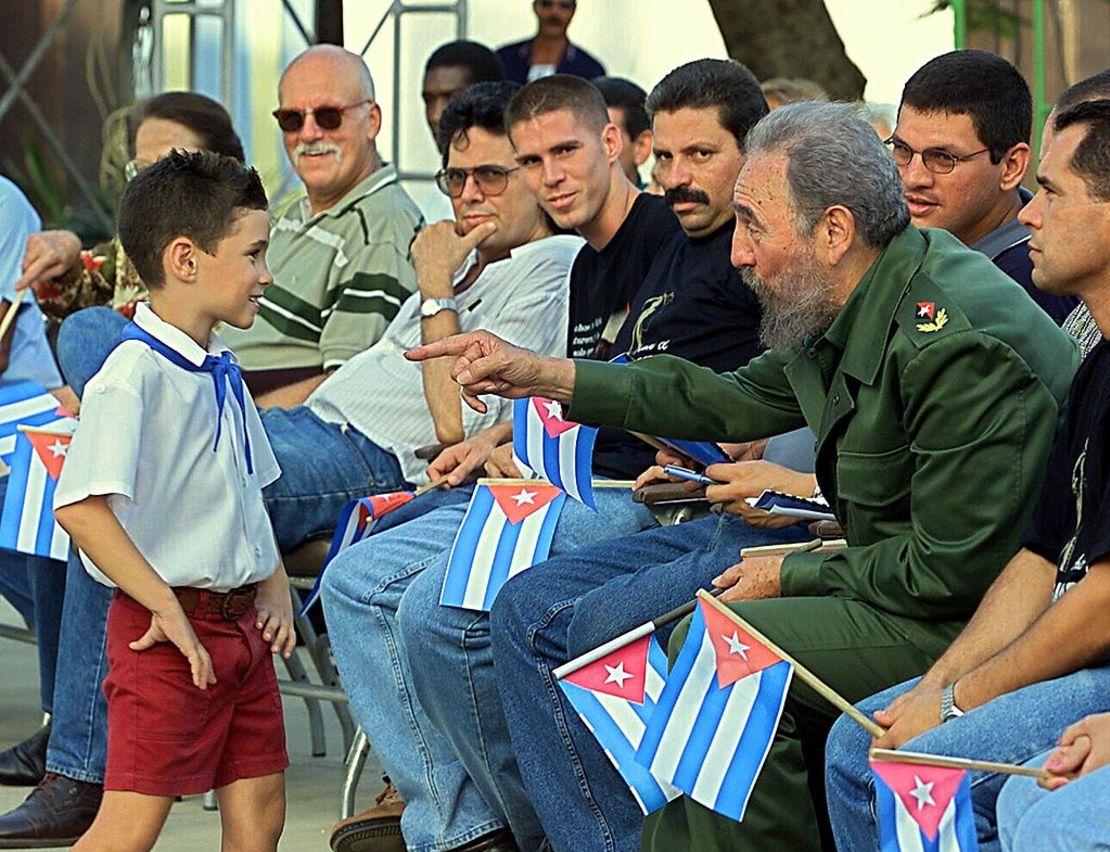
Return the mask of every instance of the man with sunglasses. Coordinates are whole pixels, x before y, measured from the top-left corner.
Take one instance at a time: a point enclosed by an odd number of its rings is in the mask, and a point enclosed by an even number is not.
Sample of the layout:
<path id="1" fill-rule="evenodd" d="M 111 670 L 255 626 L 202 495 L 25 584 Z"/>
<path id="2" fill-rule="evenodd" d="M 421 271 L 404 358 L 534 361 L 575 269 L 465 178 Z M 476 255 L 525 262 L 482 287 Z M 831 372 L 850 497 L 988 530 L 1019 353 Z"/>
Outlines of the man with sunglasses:
<path id="1" fill-rule="evenodd" d="M 383 121 L 369 70 L 360 56 L 333 45 L 316 45 L 296 57 L 285 70 L 279 84 L 280 107 L 274 112 L 289 160 L 305 188 L 307 197 L 293 205 L 274 225 L 267 258 L 275 281 L 262 299 L 257 320 L 249 330 L 228 329 L 225 341 L 236 353 L 261 406 L 291 407 L 304 401 L 329 373 L 378 340 L 416 285 L 408 250 L 423 221 L 419 210 L 397 180 L 396 168 L 380 159 L 375 143 Z"/>
<path id="2" fill-rule="evenodd" d="M 605 67 L 590 54 L 570 42 L 566 33 L 576 10 L 576 0 L 533 0 L 532 6 L 539 25 L 538 32 L 533 38 L 500 47 L 497 52 L 505 71 L 506 78 L 523 84 L 554 74 L 565 74 L 590 79 L 605 75 Z"/>
<path id="3" fill-rule="evenodd" d="M 1048 294 L 1034 286 L 1028 248 L 1029 230 L 1018 220 L 1017 213 L 1033 196 L 1020 185 L 1029 163 L 1032 104 L 1028 87 L 1017 68 L 997 54 L 979 50 L 952 51 L 930 60 L 910 77 L 904 88 L 894 131 L 888 142 L 905 189 L 905 197 L 914 225 L 946 229 L 966 245 L 987 255 L 1003 271 L 1019 284 L 1059 325 L 1078 302 L 1073 297 Z"/>

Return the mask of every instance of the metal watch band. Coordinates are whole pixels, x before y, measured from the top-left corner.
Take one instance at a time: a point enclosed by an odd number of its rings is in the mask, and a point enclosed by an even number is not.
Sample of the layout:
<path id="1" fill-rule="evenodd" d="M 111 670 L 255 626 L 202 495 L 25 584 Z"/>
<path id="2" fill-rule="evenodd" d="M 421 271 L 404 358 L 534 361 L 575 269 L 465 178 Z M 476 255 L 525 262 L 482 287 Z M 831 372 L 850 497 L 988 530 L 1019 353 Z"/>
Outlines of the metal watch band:
<path id="1" fill-rule="evenodd" d="M 955 681 L 945 687 L 942 692 L 940 716 L 942 724 L 965 714 L 955 703 L 954 698 Z"/>

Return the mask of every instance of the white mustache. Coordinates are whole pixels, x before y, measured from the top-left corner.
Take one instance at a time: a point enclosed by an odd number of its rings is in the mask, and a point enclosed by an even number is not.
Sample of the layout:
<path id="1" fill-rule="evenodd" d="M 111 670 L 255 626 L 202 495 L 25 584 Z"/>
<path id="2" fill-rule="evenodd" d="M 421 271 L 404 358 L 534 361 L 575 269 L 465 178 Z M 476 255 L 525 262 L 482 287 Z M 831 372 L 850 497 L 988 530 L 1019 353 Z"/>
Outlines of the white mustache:
<path id="1" fill-rule="evenodd" d="M 296 145 L 293 151 L 293 156 L 295 163 L 304 155 L 329 154 L 333 154 L 340 160 L 342 156 L 341 150 L 334 144 L 321 142 L 307 143 L 302 142 Z"/>

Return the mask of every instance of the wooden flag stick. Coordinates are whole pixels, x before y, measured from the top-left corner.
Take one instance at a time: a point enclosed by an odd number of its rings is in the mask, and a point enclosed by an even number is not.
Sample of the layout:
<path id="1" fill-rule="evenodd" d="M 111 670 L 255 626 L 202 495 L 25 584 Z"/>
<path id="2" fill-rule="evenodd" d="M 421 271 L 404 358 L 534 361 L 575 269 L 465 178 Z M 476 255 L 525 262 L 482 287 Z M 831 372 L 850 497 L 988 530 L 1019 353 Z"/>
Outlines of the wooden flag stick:
<path id="1" fill-rule="evenodd" d="M 887 761 L 918 765 L 932 766 L 1016 775 L 1038 778 L 1048 777 L 1048 773 L 1042 768 L 1025 766 L 1014 764 L 985 761 L 887 749 L 872 748 L 869 753 L 871 760 Z"/>
<path id="2" fill-rule="evenodd" d="M 696 599 L 687 602 L 610 640 L 570 661 L 559 666 L 553 672 L 554 676 L 559 679 L 607 655 L 621 647 L 692 613 L 697 603 Z M 803 543 L 743 548 L 740 552 L 741 559 L 750 556 L 787 552 L 802 552 L 816 549 L 822 545 L 820 538 L 812 541 Z M 716 588 L 704 593 L 715 598 L 724 592 L 726 588 Z"/>
<path id="3" fill-rule="evenodd" d="M 528 479 L 520 478 L 496 478 L 484 477 L 478 479 L 477 483 L 481 485 L 520 486 L 532 485 L 539 486 L 545 486 L 552 485 L 548 480 L 537 478 Z M 634 484 L 634 480 L 620 480 L 594 479 L 592 483 L 592 488 L 631 489 Z"/>
<path id="4" fill-rule="evenodd" d="M 449 476 L 447 475 L 443 475 L 415 489 L 414 493 L 414 497 L 417 497 L 436 489 L 448 482 Z"/>
<path id="5" fill-rule="evenodd" d="M 883 736 L 885 730 L 855 707 L 851 702 L 841 696 L 793 658 L 725 605 L 703 591 L 699 590 L 698 596 L 706 601 L 777 655 L 791 664 L 799 677 L 835 707 L 845 714 L 875 737 Z"/>
<path id="6" fill-rule="evenodd" d="M 631 430 L 627 430 L 631 435 L 641 440 L 658 451 L 662 450 L 672 452 L 667 446 L 657 439 L 649 435 L 639 432 Z"/>
<path id="7" fill-rule="evenodd" d="M 0 320 L 0 341 L 4 338 L 8 332 L 17 315 L 23 299 L 27 291 L 27 287 L 18 291 L 15 299 L 10 305 L 2 320 Z"/>

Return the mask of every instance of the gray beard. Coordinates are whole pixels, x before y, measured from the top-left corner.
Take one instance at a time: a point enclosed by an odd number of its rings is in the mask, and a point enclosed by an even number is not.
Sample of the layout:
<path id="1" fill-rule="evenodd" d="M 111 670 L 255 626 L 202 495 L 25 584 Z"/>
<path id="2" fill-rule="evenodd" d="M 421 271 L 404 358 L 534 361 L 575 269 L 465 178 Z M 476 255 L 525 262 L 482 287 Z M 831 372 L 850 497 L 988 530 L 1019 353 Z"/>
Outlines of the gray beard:
<path id="1" fill-rule="evenodd" d="M 751 288 L 762 304 L 763 312 L 759 333 L 765 347 L 791 349 L 800 348 L 807 339 L 818 336 L 827 330 L 839 312 L 833 284 L 812 257 L 800 259 L 795 268 L 781 275 L 773 289 L 760 277 L 747 267 L 740 270 L 741 279 Z"/>

